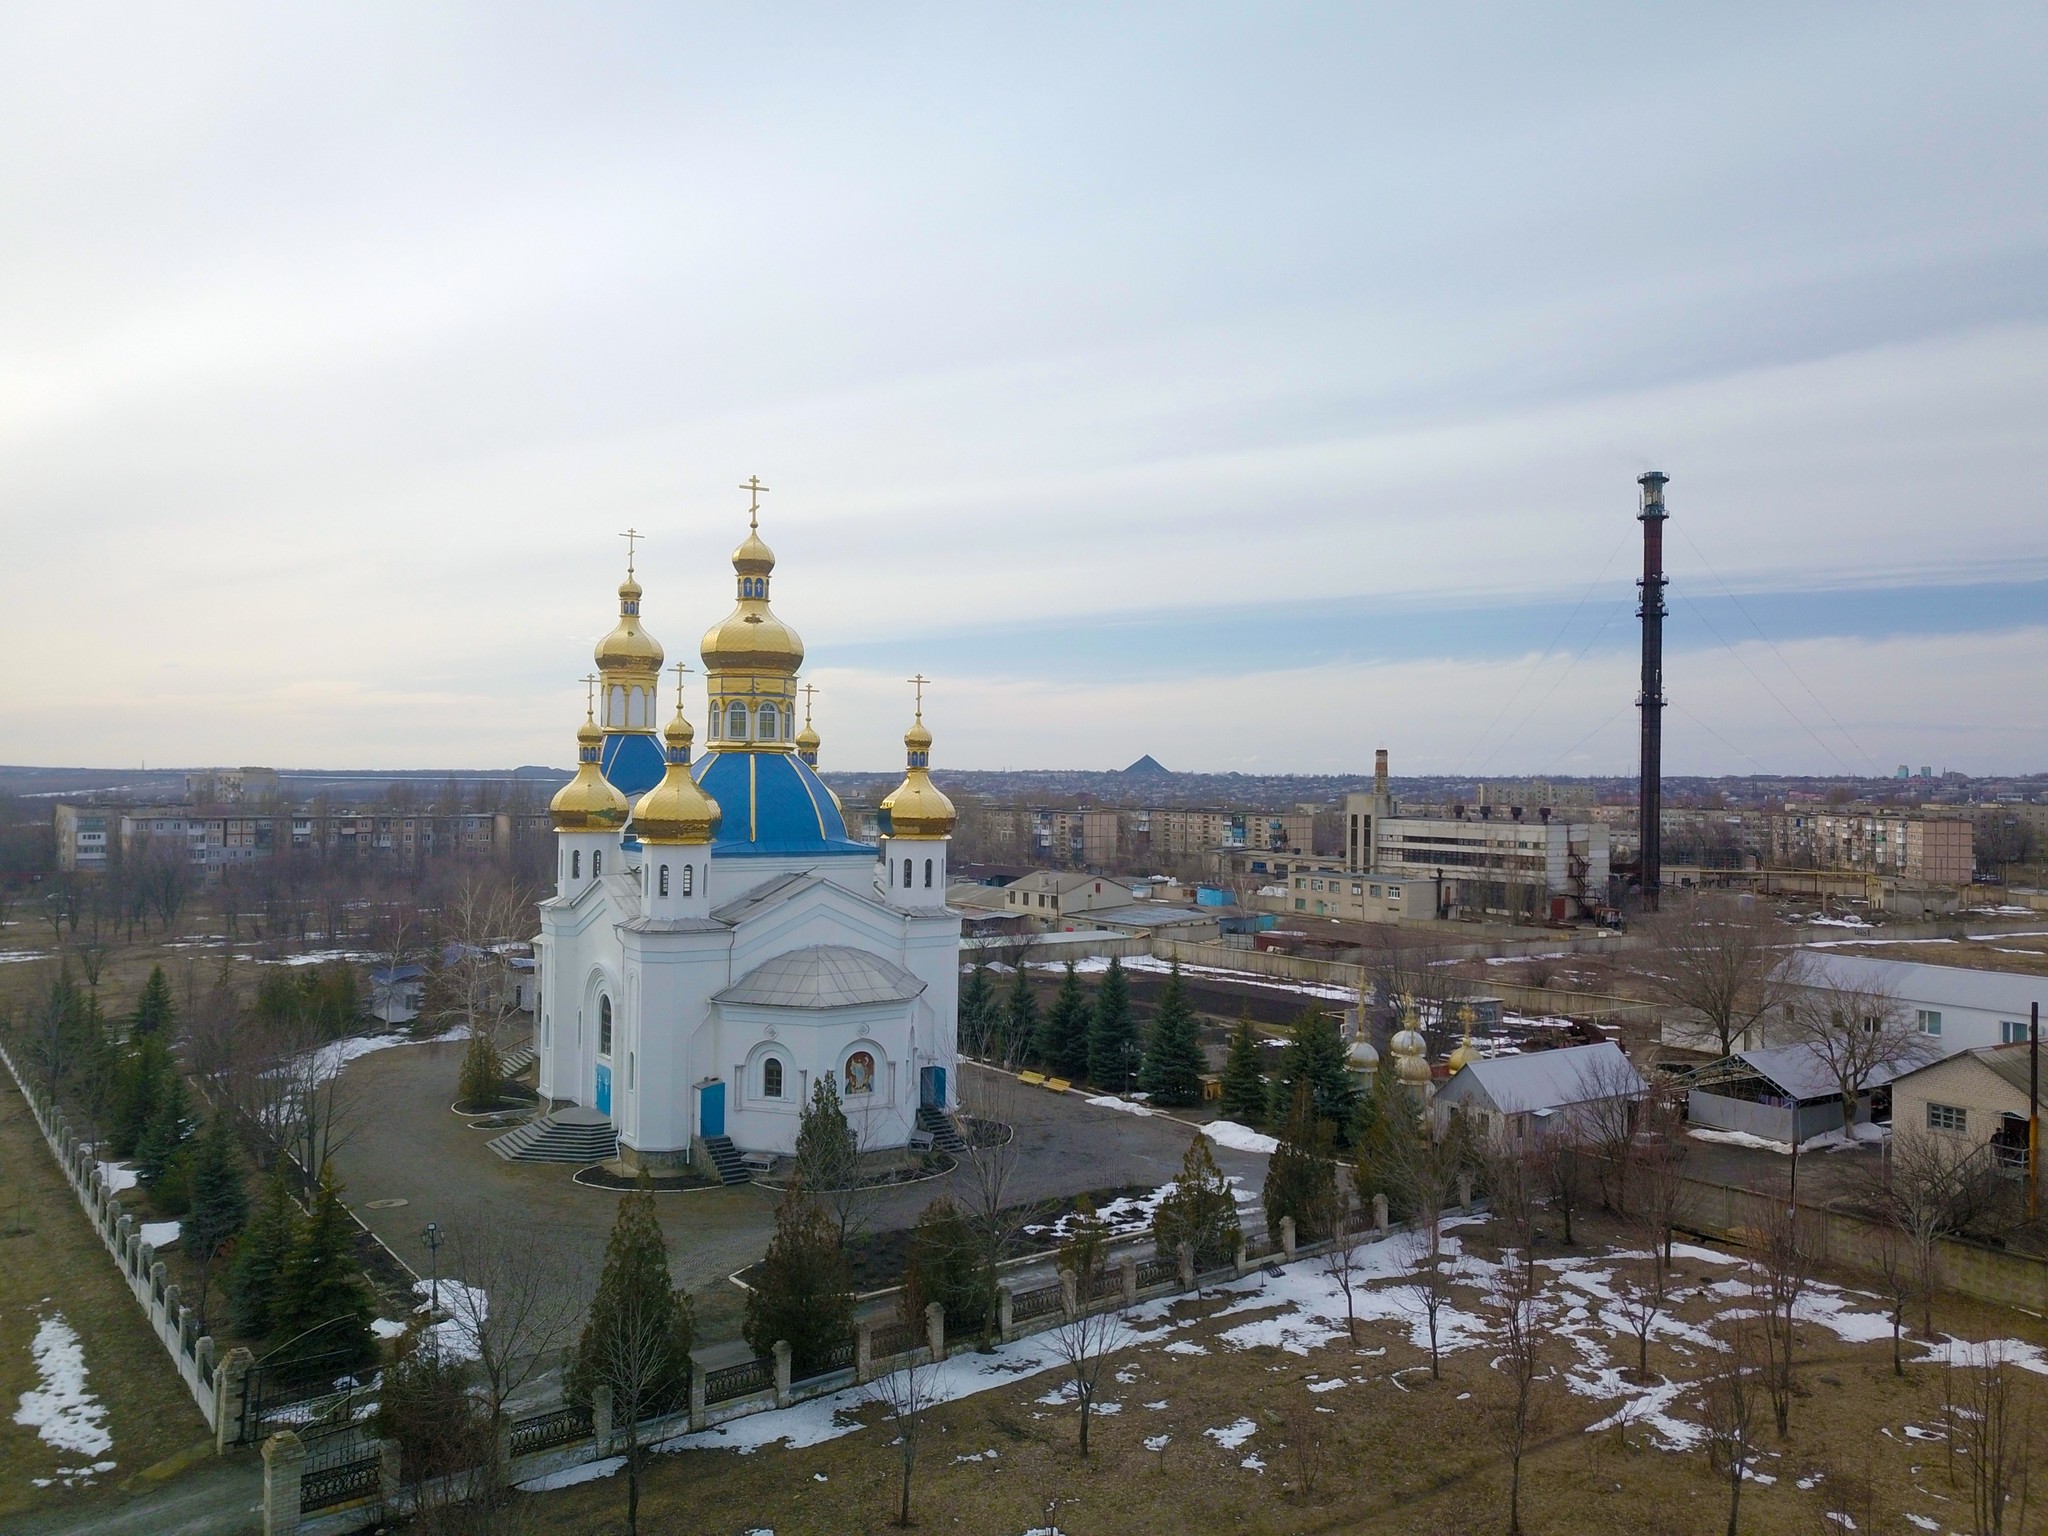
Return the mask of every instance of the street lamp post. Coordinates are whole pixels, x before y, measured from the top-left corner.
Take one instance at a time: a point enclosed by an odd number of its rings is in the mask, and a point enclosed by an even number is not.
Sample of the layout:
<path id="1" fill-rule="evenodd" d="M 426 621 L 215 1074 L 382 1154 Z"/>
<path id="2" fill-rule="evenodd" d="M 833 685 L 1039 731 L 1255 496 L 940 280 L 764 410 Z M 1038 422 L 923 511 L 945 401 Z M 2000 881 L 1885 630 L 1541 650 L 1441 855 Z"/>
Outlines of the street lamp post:
<path id="1" fill-rule="evenodd" d="M 444 1238 L 437 1222 L 429 1221 L 422 1232 L 422 1240 L 430 1253 L 430 1311 L 438 1312 L 438 1250 Z"/>

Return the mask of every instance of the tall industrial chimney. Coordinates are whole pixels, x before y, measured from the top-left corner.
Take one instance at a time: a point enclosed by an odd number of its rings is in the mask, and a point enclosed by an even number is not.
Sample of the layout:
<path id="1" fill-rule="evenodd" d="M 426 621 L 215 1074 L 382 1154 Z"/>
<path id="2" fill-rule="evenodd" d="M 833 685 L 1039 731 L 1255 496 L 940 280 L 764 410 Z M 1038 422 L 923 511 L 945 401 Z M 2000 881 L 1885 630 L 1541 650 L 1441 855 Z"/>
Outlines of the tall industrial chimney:
<path id="1" fill-rule="evenodd" d="M 1662 552 L 1663 524 L 1667 516 L 1662 493 L 1668 477 L 1654 470 L 1639 477 L 1643 531 L 1643 574 L 1639 582 L 1641 633 L 1639 808 L 1639 873 L 1642 908 L 1649 913 L 1658 911 L 1661 880 L 1661 718 L 1665 702 L 1662 681 L 1662 624 L 1666 611 L 1663 595 L 1666 584 Z"/>

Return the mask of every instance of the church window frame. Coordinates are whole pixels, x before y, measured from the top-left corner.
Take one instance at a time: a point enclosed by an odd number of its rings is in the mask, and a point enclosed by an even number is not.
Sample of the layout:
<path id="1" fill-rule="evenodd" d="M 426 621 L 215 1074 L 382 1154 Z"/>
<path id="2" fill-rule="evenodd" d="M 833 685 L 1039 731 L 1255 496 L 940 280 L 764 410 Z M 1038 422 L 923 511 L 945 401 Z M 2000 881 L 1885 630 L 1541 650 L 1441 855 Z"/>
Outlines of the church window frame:
<path id="1" fill-rule="evenodd" d="M 670 870 L 668 864 L 659 865 L 658 882 L 658 894 L 662 897 L 668 897 L 670 893 Z"/>
<path id="2" fill-rule="evenodd" d="M 761 1065 L 761 1096 L 765 1099 L 780 1101 L 785 1098 L 787 1075 L 785 1064 L 779 1056 L 771 1054 L 763 1058 Z"/>
<path id="3" fill-rule="evenodd" d="M 923 884 L 926 889 L 932 888 L 934 884 L 935 862 L 932 858 L 926 858 L 924 866 L 924 875 Z"/>
<path id="4" fill-rule="evenodd" d="M 599 994 L 599 1025 L 598 1054 L 600 1058 L 608 1060 L 612 1057 L 614 1023 L 613 1008 L 608 994 Z"/>
<path id="5" fill-rule="evenodd" d="M 601 875 L 601 850 L 592 849 L 591 872 L 592 879 L 598 879 Z"/>
<path id="6" fill-rule="evenodd" d="M 865 1048 L 853 1050 L 846 1058 L 842 1073 L 845 1094 L 849 1096 L 870 1094 L 874 1092 L 878 1063 L 874 1052 Z"/>
<path id="7" fill-rule="evenodd" d="M 758 706 L 757 737 L 763 741 L 777 741 L 780 736 L 780 713 L 773 701 L 765 701 Z"/>
<path id="8" fill-rule="evenodd" d="M 913 861 L 906 857 L 903 861 L 903 887 L 908 890 L 913 884 Z"/>
<path id="9" fill-rule="evenodd" d="M 743 740 L 747 738 L 747 717 L 745 705 L 738 701 L 732 701 L 726 708 L 726 728 L 725 735 L 728 739 Z"/>
<path id="10" fill-rule="evenodd" d="M 681 887 L 681 895 L 685 897 L 693 896 L 694 877 L 694 865 L 686 863 L 683 867 Z"/>
<path id="11" fill-rule="evenodd" d="M 581 867 L 580 850 L 571 850 L 570 857 L 570 876 L 572 880 L 581 878 Z"/>

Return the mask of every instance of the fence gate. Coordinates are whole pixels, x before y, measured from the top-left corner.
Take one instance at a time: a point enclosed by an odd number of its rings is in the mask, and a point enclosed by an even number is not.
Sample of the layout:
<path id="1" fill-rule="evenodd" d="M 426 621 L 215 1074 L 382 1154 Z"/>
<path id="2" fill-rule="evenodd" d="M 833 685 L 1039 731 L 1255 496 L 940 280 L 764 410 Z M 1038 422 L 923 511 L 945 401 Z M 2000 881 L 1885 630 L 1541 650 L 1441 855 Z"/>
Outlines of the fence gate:
<path id="1" fill-rule="evenodd" d="M 311 1359 L 253 1366 L 247 1376 L 238 1441 L 257 1445 L 269 1435 L 288 1428 L 303 1437 L 325 1425 L 351 1423 L 374 1396 L 367 1376 L 356 1375 L 357 1359 L 345 1352 L 336 1352 Z"/>

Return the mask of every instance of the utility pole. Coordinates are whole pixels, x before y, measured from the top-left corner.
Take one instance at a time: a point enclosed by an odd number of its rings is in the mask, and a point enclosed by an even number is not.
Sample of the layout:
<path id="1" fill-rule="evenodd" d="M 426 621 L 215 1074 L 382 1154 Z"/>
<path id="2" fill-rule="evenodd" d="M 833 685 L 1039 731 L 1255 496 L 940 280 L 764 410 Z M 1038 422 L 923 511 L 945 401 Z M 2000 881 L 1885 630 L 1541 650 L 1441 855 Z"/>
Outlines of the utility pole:
<path id="1" fill-rule="evenodd" d="M 2040 1127 L 2040 1005 L 2037 999 L 2031 1006 L 2030 1029 L 2030 1101 L 2028 1167 L 2028 1211 L 2030 1224 L 2038 1219 L 2040 1178 L 2039 1173 Z"/>
<path id="2" fill-rule="evenodd" d="M 1662 679 L 1662 623 L 1667 611 L 1663 597 L 1665 585 L 1662 544 L 1665 510 L 1662 490 L 1669 477 L 1654 469 L 1639 477 L 1643 531 L 1643 575 L 1639 581 L 1641 637 L 1639 797 L 1639 882 L 1642 911 L 1658 912 L 1661 882 L 1661 718 L 1665 702 Z"/>

